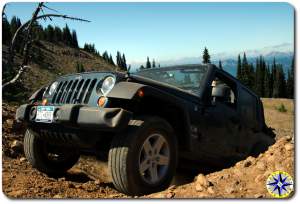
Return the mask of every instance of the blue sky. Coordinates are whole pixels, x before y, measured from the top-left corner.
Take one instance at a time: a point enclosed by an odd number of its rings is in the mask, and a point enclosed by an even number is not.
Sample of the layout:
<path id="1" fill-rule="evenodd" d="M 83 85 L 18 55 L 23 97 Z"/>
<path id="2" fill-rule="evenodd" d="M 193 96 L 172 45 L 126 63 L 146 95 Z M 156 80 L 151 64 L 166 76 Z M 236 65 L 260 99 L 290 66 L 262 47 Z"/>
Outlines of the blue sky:
<path id="1" fill-rule="evenodd" d="M 205 45 L 211 53 L 216 53 L 247 50 L 254 49 L 286 43 L 294 43 L 294 9 L 290 4 L 284 3 L 203 3 L 199 2 L 191 3 L 98 3 L 52 3 L 45 4 L 48 6 L 59 11 L 60 13 L 87 19 L 93 21 L 90 23 L 86 23 L 74 21 L 55 19 L 52 21 L 40 21 L 41 24 L 45 26 L 49 24 L 63 26 L 67 23 L 71 29 L 76 29 L 80 47 L 86 42 L 91 43 L 95 43 L 96 47 L 101 53 L 106 50 L 114 55 L 118 50 L 126 54 L 127 62 L 144 62 L 147 56 L 154 58 L 158 61 L 163 60 L 169 60 L 187 57 L 200 56 Z M 9 3 L 6 8 L 6 13 L 9 19 L 14 15 L 18 16 L 22 22 L 29 19 L 37 3 Z"/>

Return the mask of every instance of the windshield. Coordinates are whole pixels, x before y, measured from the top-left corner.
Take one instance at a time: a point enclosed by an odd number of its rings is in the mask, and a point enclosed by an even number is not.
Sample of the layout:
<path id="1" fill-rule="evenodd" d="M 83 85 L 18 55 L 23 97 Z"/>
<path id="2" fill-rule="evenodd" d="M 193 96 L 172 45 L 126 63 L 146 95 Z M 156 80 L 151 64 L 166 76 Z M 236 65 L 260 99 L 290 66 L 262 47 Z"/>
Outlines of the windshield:
<path id="1" fill-rule="evenodd" d="M 136 75 L 137 75 L 152 79 L 160 82 L 169 84 L 176 87 L 184 90 L 198 95 L 200 93 L 201 83 L 207 71 L 207 66 L 196 66 L 198 67 L 187 68 L 183 67 L 169 68 L 154 68 L 147 70 L 143 70 L 136 73 Z"/>

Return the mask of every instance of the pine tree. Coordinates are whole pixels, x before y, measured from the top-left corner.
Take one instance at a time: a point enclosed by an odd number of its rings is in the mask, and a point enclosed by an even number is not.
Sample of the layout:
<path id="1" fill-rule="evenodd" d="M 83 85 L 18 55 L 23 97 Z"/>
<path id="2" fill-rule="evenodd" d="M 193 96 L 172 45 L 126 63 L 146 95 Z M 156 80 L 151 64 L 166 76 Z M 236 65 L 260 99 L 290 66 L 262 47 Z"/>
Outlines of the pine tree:
<path id="1" fill-rule="evenodd" d="M 153 58 L 152 64 L 152 68 L 155 68 L 156 66 L 155 60 Z"/>
<path id="2" fill-rule="evenodd" d="M 121 70 L 126 71 L 127 71 L 127 66 L 125 54 L 123 52 L 122 59 L 122 67 L 123 69 Z"/>
<path id="3" fill-rule="evenodd" d="M 18 28 L 22 25 L 20 19 L 15 16 L 13 16 L 10 23 L 11 34 L 14 35 Z"/>
<path id="4" fill-rule="evenodd" d="M 281 64 L 276 64 L 275 73 L 275 77 L 273 91 L 273 97 L 276 98 L 282 98 L 286 97 L 286 84 L 285 77 L 282 66 Z"/>
<path id="5" fill-rule="evenodd" d="M 293 99 L 294 97 L 294 59 L 293 57 L 290 70 L 288 72 L 287 80 L 286 84 L 287 98 L 289 98 Z"/>
<path id="6" fill-rule="evenodd" d="M 262 97 L 265 95 L 264 83 L 265 75 L 266 65 L 263 57 L 261 55 L 259 58 L 259 71 L 258 69 L 259 73 L 257 75 L 258 79 L 257 83 L 258 87 L 258 94 L 261 98 Z"/>
<path id="7" fill-rule="evenodd" d="M 241 82 L 242 78 L 242 71 L 241 60 L 240 55 L 238 55 L 237 68 L 237 80 L 238 78 Z"/>
<path id="8" fill-rule="evenodd" d="M 271 74 L 269 70 L 269 67 L 267 66 L 265 71 L 264 82 L 264 97 L 270 98 L 271 96 L 270 84 L 270 80 Z"/>
<path id="9" fill-rule="evenodd" d="M 71 40 L 72 38 L 71 46 L 75 48 L 78 48 L 78 44 L 77 35 L 75 30 L 72 31 L 72 35 Z"/>
<path id="10" fill-rule="evenodd" d="M 149 61 L 149 57 L 147 57 L 146 68 L 149 68 L 147 69 L 151 68 L 151 62 Z"/>
<path id="11" fill-rule="evenodd" d="M 124 70 L 124 68 L 123 65 L 124 67 L 122 56 L 120 52 L 118 50 L 117 52 L 116 60 L 117 62 L 117 66 L 122 70 Z"/>
<path id="12" fill-rule="evenodd" d="M 107 51 L 105 51 L 102 55 L 103 59 L 107 62 L 109 62 L 109 56 Z"/>
<path id="13" fill-rule="evenodd" d="M 45 32 L 43 28 L 40 24 L 37 23 L 39 22 L 33 22 L 32 33 L 32 38 L 35 39 L 41 40 L 45 40 L 46 38 Z"/>
<path id="14" fill-rule="evenodd" d="M 207 64 L 211 63 L 210 58 L 210 56 L 207 48 L 205 46 L 203 53 L 203 62 L 202 60 L 203 64 Z"/>
<path id="15" fill-rule="evenodd" d="M 144 65 L 141 65 L 140 67 L 140 71 L 141 70 L 145 69 Z"/>
<path id="16" fill-rule="evenodd" d="M 219 61 L 219 69 L 222 69 L 223 71 L 222 63 L 220 59 Z"/>
<path id="17" fill-rule="evenodd" d="M 109 62 L 109 63 L 115 66 L 115 64 L 113 60 L 112 55 L 110 53 Z"/>
<path id="18" fill-rule="evenodd" d="M 248 87 L 249 87 L 249 70 L 247 58 L 245 52 L 244 52 L 242 61 L 241 70 L 241 79 L 242 83 Z"/>
<path id="19" fill-rule="evenodd" d="M 249 88 L 254 91 L 255 89 L 255 73 L 253 64 L 251 63 L 249 66 Z"/>
<path id="20" fill-rule="evenodd" d="M 46 40 L 50 42 L 54 42 L 55 35 L 54 34 L 54 28 L 50 25 L 48 25 L 45 31 L 46 35 Z"/>
<path id="21" fill-rule="evenodd" d="M 99 53 L 96 49 L 94 44 L 85 43 L 83 49 L 84 50 L 92 54 L 98 55 L 99 57 Z"/>
<path id="22" fill-rule="evenodd" d="M 66 45 L 71 46 L 72 46 L 72 36 L 69 28 L 67 24 L 66 24 L 64 28 L 63 27 L 63 32 L 62 37 L 63 35 L 63 41 Z"/>
<path id="23" fill-rule="evenodd" d="M 9 45 L 11 43 L 11 39 L 12 37 L 10 25 L 6 17 L 3 17 L 2 20 L 2 40 L 3 44 Z"/>
<path id="24" fill-rule="evenodd" d="M 61 27 L 55 26 L 54 31 L 54 41 L 57 42 L 62 42 L 63 37 L 62 36 L 62 30 L 59 28 Z"/>

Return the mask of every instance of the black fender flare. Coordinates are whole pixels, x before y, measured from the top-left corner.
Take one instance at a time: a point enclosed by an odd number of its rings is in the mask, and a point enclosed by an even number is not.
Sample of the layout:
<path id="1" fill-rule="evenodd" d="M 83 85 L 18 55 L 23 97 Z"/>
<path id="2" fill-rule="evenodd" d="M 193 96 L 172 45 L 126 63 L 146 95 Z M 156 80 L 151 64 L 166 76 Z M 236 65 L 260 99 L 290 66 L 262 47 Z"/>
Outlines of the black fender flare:
<path id="1" fill-rule="evenodd" d="M 46 90 L 47 86 L 44 86 L 42 87 L 33 93 L 28 100 L 30 101 L 28 102 L 34 102 L 42 99 L 44 91 Z"/>
<path id="2" fill-rule="evenodd" d="M 118 82 L 108 94 L 107 97 L 110 98 L 115 98 L 126 99 L 130 100 L 131 99 L 136 95 L 137 91 L 144 87 L 147 87 L 147 85 L 131 82 Z"/>
<path id="3" fill-rule="evenodd" d="M 148 85 L 132 82 L 119 82 L 109 93 L 107 96 L 109 98 L 124 99 L 131 100 L 135 97 L 139 97 L 137 95 L 137 91 L 142 90 L 144 94 L 143 98 L 144 97 L 153 97 L 165 103 L 171 104 L 175 106 L 177 110 L 181 112 L 183 117 L 182 120 L 186 134 L 185 135 L 188 144 L 188 148 L 190 148 L 190 137 L 187 135 L 191 135 L 190 132 L 190 123 L 191 125 L 189 114 L 189 110 L 187 104 L 186 106 L 186 101 L 174 95 L 164 91 Z"/>

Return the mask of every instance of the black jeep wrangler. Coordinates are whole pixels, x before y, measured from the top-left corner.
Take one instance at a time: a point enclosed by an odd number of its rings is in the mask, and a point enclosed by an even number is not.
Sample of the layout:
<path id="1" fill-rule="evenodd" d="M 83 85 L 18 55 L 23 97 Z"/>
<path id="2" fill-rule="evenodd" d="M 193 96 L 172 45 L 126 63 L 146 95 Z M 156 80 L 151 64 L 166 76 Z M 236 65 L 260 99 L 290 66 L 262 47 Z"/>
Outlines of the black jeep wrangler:
<path id="1" fill-rule="evenodd" d="M 213 65 L 183 65 L 170 67 L 147 69 L 136 73 L 102 72 L 91 72 L 62 76 L 55 81 L 35 92 L 30 98 L 28 103 L 19 107 L 16 114 L 17 119 L 26 122 L 28 129 L 25 135 L 24 143 L 25 155 L 32 166 L 47 174 L 62 174 L 73 166 L 78 160 L 81 154 L 97 154 L 101 152 L 108 154 L 108 162 L 114 185 L 120 191 L 129 195 L 142 195 L 162 190 L 168 187 L 174 175 L 179 159 L 186 159 L 190 161 L 200 161 L 210 165 L 228 166 L 250 155 L 256 156 L 274 142 L 274 135 L 265 124 L 263 106 L 259 97 L 233 77 L 227 73 Z"/>

